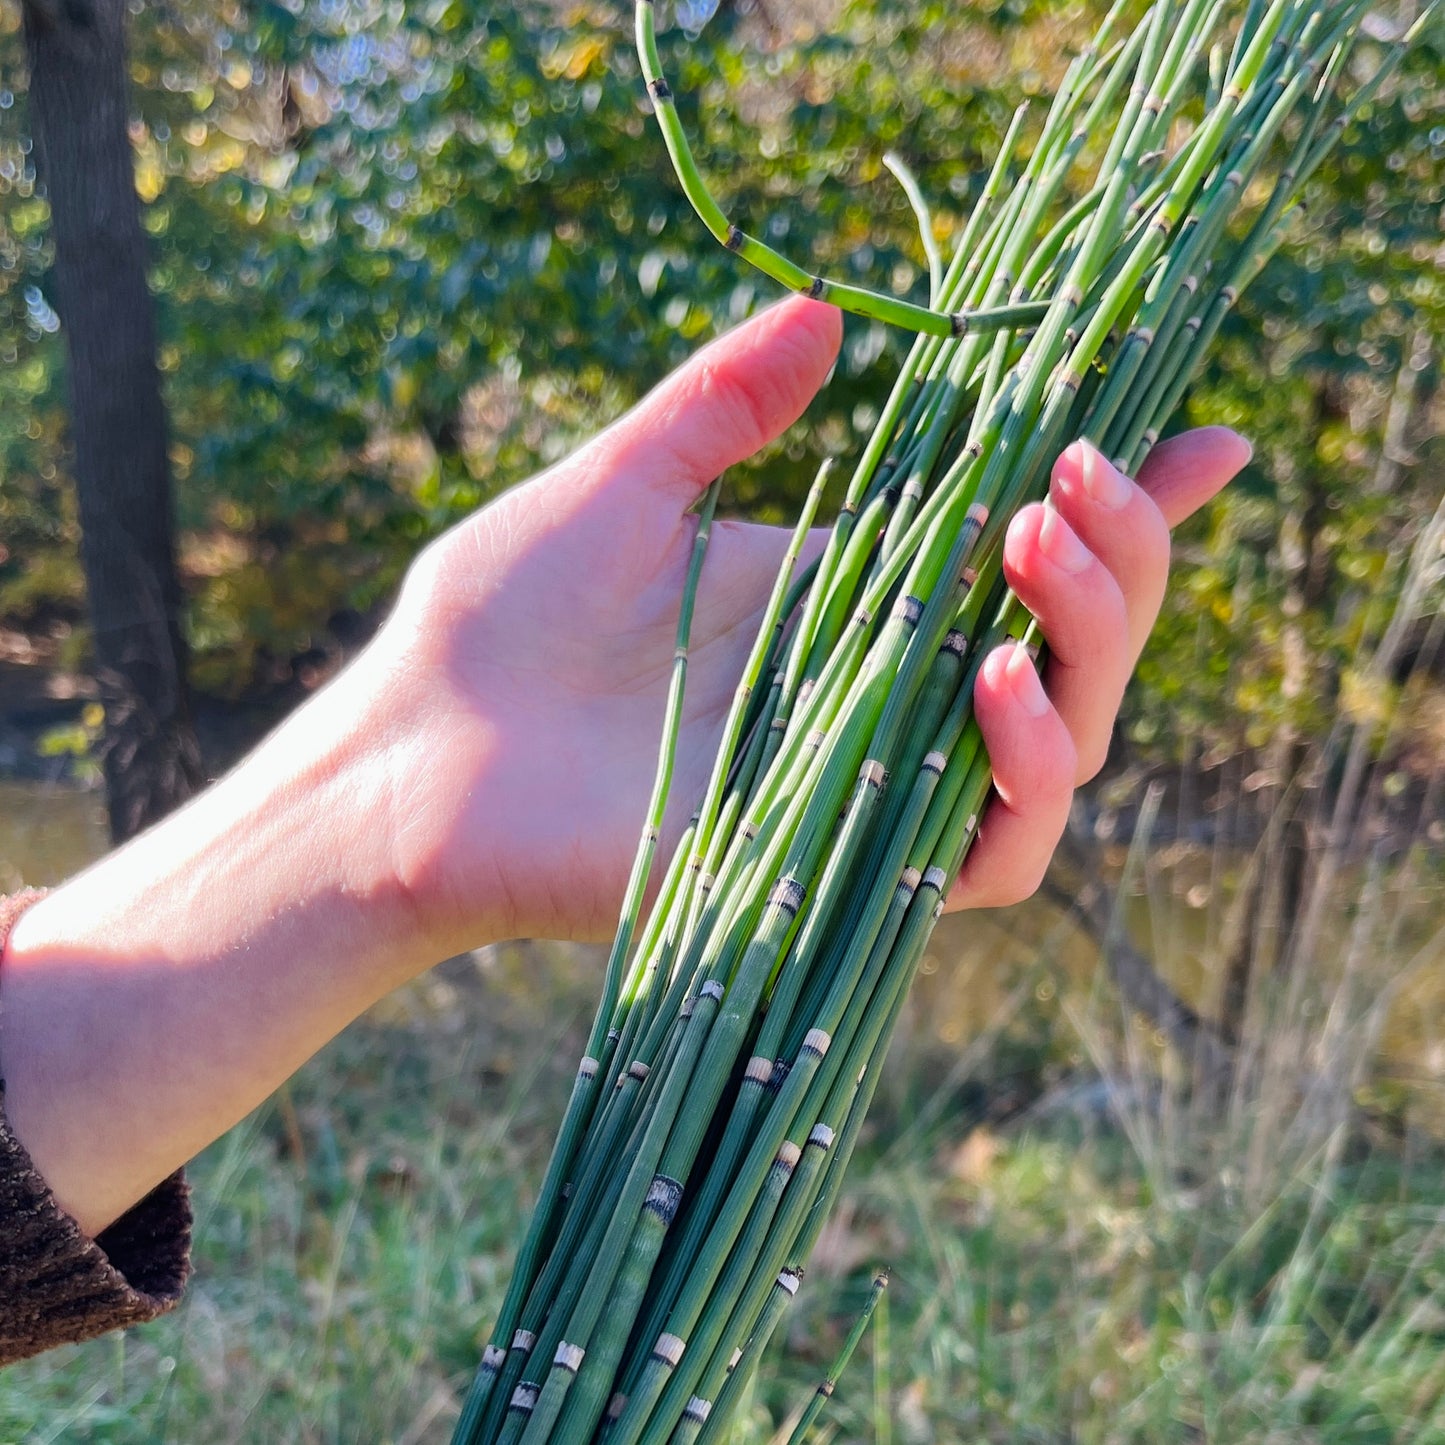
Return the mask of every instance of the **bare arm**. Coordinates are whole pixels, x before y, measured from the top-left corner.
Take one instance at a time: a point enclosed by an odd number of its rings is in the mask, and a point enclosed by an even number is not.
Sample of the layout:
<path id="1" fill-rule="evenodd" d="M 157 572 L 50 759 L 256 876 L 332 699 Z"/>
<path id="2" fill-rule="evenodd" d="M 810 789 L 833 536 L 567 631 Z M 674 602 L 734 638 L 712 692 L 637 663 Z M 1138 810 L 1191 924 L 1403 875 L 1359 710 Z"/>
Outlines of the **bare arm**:
<path id="1" fill-rule="evenodd" d="M 60 1203 L 92 1235 L 263 1099 L 323 1043 L 377 998 L 434 960 L 386 863 L 386 830 L 394 748 L 405 750 L 405 739 L 384 737 L 386 684 L 372 688 L 381 669 L 368 657 L 284 725 L 235 771 L 183 810 L 35 905 L 16 925 L 0 974 L 0 1038 L 10 1123 Z"/>

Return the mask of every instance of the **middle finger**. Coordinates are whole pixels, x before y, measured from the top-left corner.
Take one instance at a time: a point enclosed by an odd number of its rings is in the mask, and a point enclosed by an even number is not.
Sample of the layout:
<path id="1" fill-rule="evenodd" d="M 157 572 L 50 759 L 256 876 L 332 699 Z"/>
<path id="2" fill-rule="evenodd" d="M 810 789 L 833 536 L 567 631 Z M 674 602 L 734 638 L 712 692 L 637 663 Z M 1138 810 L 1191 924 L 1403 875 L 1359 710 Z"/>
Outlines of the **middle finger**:
<path id="1" fill-rule="evenodd" d="M 1049 696 L 1074 741 L 1077 752 L 1076 784 L 1086 781 L 1099 771 L 1107 755 L 1114 718 L 1132 667 L 1129 618 L 1124 593 L 1114 575 L 1092 553 L 1061 514 L 1048 506 L 1036 505 L 1024 508 L 1014 519 L 1006 536 L 1004 556 L 1006 578 L 1038 622 L 1049 649 L 1044 679 Z"/>

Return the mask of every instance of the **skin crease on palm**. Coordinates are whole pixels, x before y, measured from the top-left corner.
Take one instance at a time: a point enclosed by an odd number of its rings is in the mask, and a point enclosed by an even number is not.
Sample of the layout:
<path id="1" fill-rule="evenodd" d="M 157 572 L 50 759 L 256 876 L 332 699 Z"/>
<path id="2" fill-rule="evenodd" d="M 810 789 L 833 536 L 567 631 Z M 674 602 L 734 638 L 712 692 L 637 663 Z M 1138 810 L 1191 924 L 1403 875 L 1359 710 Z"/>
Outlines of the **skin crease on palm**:
<path id="1" fill-rule="evenodd" d="M 778 436 L 800 416 L 831 370 L 842 333 L 839 313 L 821 304 L 790 298 L 711 344 L 589 445 L 446 533 L 417 558 L 388 623 L 353 662 L 234 769 L 191 803 L 35 905 L 15 926 L 0 974 L 0 1038 L 10 1124 L 61 1203 L 90 1234 L 99 1230 L 243 1116 L 371 1003 L 443 957 L 515 936 L 602 938 L 612 933 L 655 768 L 679 599 L 696 525 L 688 510 L 713 478 Z M 1024 654 L 1001 648 L 984 664 L 975 697 L 998 788 L 951 905 L 995 907 L 1035 889 L 1065 823 L 1073 789 L 1102 765 L 1120 696 L 1164 595 L 1170 528 L 1210 498 L 1248 460 L 1249 446 L 1230 431 L 1208 427 L 1159 445 L 1136 486 L 1077 443 L 1056 464 L 1050 506 L 1024 508 L 1006 534 L 1006 575 L 1041 624 L 1050 652 L 1043 685 Z M 702 573 L 663 858 L 704 786 L 727 707 L 787 540 L 782 530 L 720 519 Z"/>

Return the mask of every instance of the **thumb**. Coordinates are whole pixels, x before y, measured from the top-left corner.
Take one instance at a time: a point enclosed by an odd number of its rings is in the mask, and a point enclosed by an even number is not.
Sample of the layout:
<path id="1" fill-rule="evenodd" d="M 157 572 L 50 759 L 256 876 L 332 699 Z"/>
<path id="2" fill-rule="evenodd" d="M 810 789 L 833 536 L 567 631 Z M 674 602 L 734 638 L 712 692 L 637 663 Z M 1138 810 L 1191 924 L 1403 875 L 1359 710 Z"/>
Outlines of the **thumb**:
<path id="1" fill-rule="evenodd" d="M 574 457 L 576 480 L 584 486 L 607 478 L 609 485 L 648 491 L 687 507 L 716 476 L 776 438 L 799 417 L 822 384 L 837 355 L 841 337 L 841 315 L 834 307 L 792 296 L 707 345 Z"/>

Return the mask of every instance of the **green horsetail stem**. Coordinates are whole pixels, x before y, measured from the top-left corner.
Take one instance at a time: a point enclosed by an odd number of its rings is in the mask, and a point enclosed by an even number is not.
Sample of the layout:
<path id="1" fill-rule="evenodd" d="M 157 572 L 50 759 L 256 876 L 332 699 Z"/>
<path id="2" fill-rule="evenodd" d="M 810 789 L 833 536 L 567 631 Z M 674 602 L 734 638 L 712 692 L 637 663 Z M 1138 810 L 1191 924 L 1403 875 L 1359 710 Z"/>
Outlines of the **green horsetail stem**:
<path id="1" fill-rule="evenodd" d="M 1029 147 L 1021 107 L 944 264 L 921 190 L 903 173 L 930 267 L 927 307 L 820 280 L 735 229 L 702 183 L 661 72 L 650 0 L 641 0 L 637 28 L 645 78 L 682 184 L 711 232 L 786 285 L 919 332 L 857 461 L 817 562 L 798 568 L 826 478 L 816 478 L 764 607 L 701 800 L 644 917 L 680 718 L 686 641 L 716 489 L 711 489 L 688 570 L 655 782 L 592 1033 L 515 1275 L 454 1437 L 458 1443 L 722 1445 L 839 1189 L 912 978 L 987 804 L 992 773 L 971 702 L 981 662 L 1005 638 L 1024 643 L 1041 666 L 1036 628 L 1002 577 L 1002 537 L 1019 506 L 1045 498 L 1056 453 L 1079 434 L 1133 471 L 1167 425 L 1228 312 L 1286 234 L 1302 187 L 1437 12 L 1436 0 L 1361 80 L 1363 0 L 1244 0 L 1237 28 L 1226 23 L 1236 0 L 1157 0 L 1127 33 L 1119 0 L 1091 44 L 1070 63 Z"/>
<path id="2" fill-rule="evenodd" d="M 639 0 L 636 11 L 637 44 L 646 83 L 668 151 L 687 197 L 713 236 L 724 246 L 792 290 L 835 305 L 844 310 L 930 335 L 957 337 L 971 333 L 1028 325 L 1042 313 L 1044 307 L 1028 303 L 972 312 L 942 312 L 810 273 L 732 223 L 715 201 L 698 168 L 676 110 L 672 89 L 663 75 L 656 44 L 653 0 Z"/>
<path id="3" fill-rule="evenodd" d="M 745 1345 L 735 1349 L 728 1364 L 726 1382 L 699 1438 L 699 1445 L 725 1438 L 732 1420 L 753 1384 L 761 1357 L 774 1331 L 784 1318 L 800 1287 L 804 1273 L 802 1269 L 783 1269 L 779 1274 L 769 1295 L 764 1312 Z"/>
<path id="4" fill-rule="evenodd" d="M 731 1199 L 702 1242 L 696 1267 L 686 1278 L 682 1295 L 673 1306 L 667 1323 L 677 1335 L 688 1336 L 704 1312 L 709 1282 L 728 1256 L 735 1262 L 729 1268 L 751 1271 L 756 1250 L 741 1235 L 744 1214 L 757 1219 L 757 1207 L 748 1205 L 768 1171 L 775 1171 L 785 1149 L 805 1150 L 812 1125 L 839 1077 L 858 1072 L 859 1057 L 848 1050 L 834 1051 L 832 1029 L 842 1029 L 849 998 L 865 1001 L 873 995 L 893 956 L 894 941 L 925 874 L 917 867 L 904 868 L 896 886 L 888 885 L 889 911 L 877 941 L 863 950 L 867 960 L 854 948 L 856 974 L 838 979 L 829 1007 L 818 1014 L 787 1075 L 769 1118 L 769 1131 L 757 1135 L 747 1162 L 739 1169 Z M 913 843 L 920 861 L 927 867 L 936 835 L 946 816 L 958 810 L 958 789 L 947 790 L 944 810 L 928 813 L 937 819 L 921 843 Z M 956 760 L 950 775 L 960 783 L 977 774 L 978 745 L 976 731 Z M 642 1422 L 637 1412 L 651 1405 L 640 1400 L 633 1408 L 634 1428 L 629 1430 L 626 1418 L 615 1438 L 621 1441 L 635 1439 Z M 939 774 L 929 769 L 929 797 Z M 691 1387 L 691 1375 L 685 1387 L 673 1386 L 675 1398 Z M 792 1130 L 792 1137 L 785 1141 L 782 1134 Z"/>
<path id="5" fill-rule="evenodd" d="M 927 261 L 930 278 L 930 309 L 937 310 L 942 296 L 945 272 L 942 254 L 935 235 L 931 210 L 919 184 L 903 157 L 895 152 L 886 152 L 883 157 L 883 163 L 894 176 L 903 190 L 913 212 L 919 229 L 920 241 Z"/>
<path id="6" fill-rule="evenodd" d="M 817 1112 L 805 1102 L 804 1117 L 819 1120 L 809 1129 L 780 1211 L 761 1232 L 761 1248 L 741 1240 L 723 1278 L 747 1281 L 741 1289 L 719 1288 L 719 1299 L 736 1300 L 731 1311 L 712 1311 L 697 1341 L 711 1350 L 711 1358 L 700 1361 L 695 1351 L 691 1367 L 676 1372 L 657 1410 L 658 1427 L 642 1435 L 643 1445 L 658 1445 L 668 1417 L 668 1396 L 679 1402 L 683 1394 L 700 1386 L 702 1393 L 688 1396 L 705 1404 L 704 1418 L 712 1412 L 713 1396 L 725 1378 L 731 1339 L 746 1338 L 770 1290 L 772 1277 L 798 1246 L 799 1235 L 807 1235 L 809 1217 L 821 1221 L 816 1206 L 819 1191 L 826 1188 L 826 1158 L 840 1134 L 851 1141 L 849 1125 L 860 1119 L 871 1095 L 894 1022 L 942 904 L 942 894 L 976 832 L 978 815 L 989 784 L 986 763 L 976 756 L 973 764 L 959 768 L 958 775 L 964 783 L 936 845 L 935 856 L 948 859 L 947 869 L 934 863 L 920 877 L 916 872 L 899 888 L 908 898 L 903 923 L 876 991 L 859 990 L 868 1006 L 855 1015 L 856 1027 Z"/>
<path id="7" fill-rule="evenodd" d="M 834 1393 L 838 1381 L 865 1333 L 889 1280 L 888 1270 L 883 1270 L 876 1275 L 864 1304 L 827 1374 L 817 1387 L 797 1425 L 789 1437 L 788 1445 L 802 1445 L 821 1412 Z"/>

